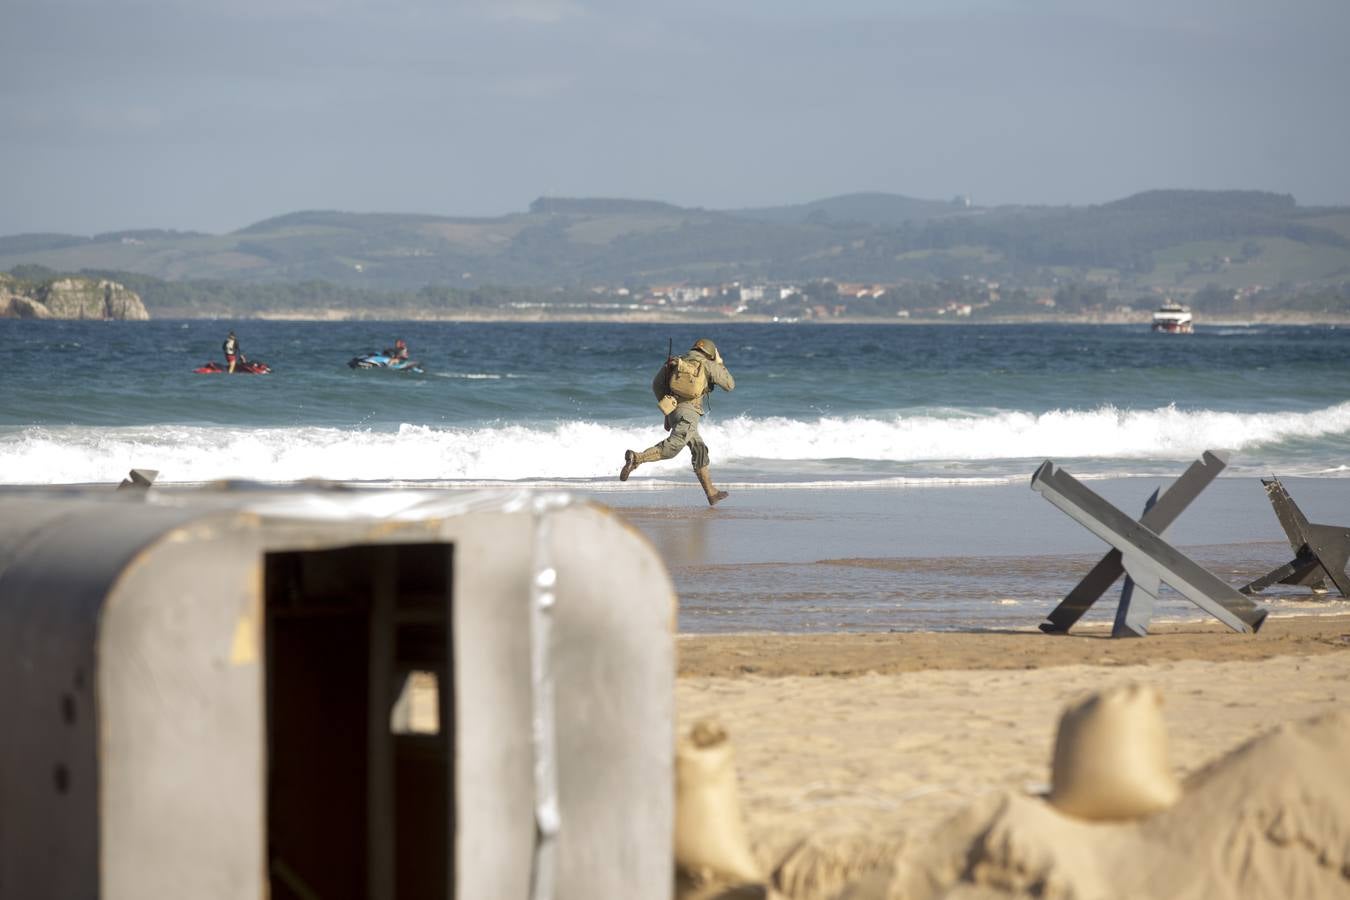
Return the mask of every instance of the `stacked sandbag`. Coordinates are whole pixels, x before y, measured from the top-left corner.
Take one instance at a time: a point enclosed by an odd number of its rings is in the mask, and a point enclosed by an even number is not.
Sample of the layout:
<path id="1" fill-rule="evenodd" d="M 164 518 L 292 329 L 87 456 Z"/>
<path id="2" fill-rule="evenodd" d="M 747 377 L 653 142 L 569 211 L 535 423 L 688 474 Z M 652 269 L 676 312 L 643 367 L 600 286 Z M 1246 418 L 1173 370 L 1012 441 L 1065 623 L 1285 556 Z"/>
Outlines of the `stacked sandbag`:
<path id="1" fill-rule="evenodd" d="M 1350 898 L 1350 712 L 1344 709 L 1304 721 L 1286 722 L 1204 767 L 1186 780 L 1182 799 L 1172 809 L 1141 824 L 1142 832 L 1151 846 L 1170 850 L 1173 864 L 1165 869 L 1145 868 L 1134 896 L 1203 896 L 1208 900 L 1322 900 L 1326 898 Z"/>
<path id="2" fill-rule="evenodd" d="M 1150 815 L 1171 807 L 1181 794 L 1168 760 L 1166 728 L 1161 711 L 1161 696 L 1155 688 L 1139 685 L 1129 685 L 1105 690 L 1067 708 L 1061 718 L 1053 755 L 1050 803 L 1061 812 L 1084 820 L 1124 820 Z"/>
<path id="3" fill-rule="evenodd" d="M 1171 808 L 1145 818 L 1090 821 L 1063 813 L 1037 799 L 1009 792 L 980 799 L 898 858 L 885 889 L 863 882 L 840 894 L 840 900 L 948 900 L 955 898 L 1039 898 L 1045 900 L 1134 900 L 1138 898 L 1203 898 L 1209 900 L 1326 900 L 1350 896 L 1350 713 L 1342 710 L 1310 720 L 1284 724 L 1210 763 L 1187 780 L 1183 794 Z"/>
<path id="4" fill-rule="evenodd" d="M 833 830 L 808 834 L 797 841 L 777 863 L 771 877 L 772 887 L 783 896 L 798 900 L 866 900 L 889 883 L 895 859 L 905 851 L 908 840 L 904 834 L 881 836 L 869 831 Z"/>
<path id="5" fill-rule="evenodd" d="M 758 882 L 762 880 L 762 871 L 751 853 L 740 805 L 733 748 L 724 729 L 713 721 L 700 721 L 693 726 L 689 735 L 679 741 L 676 750 L 676 798 L 675 857 L 677 865 L 685 872 L 700 877 L 714 877 L 735 882 Z"/>

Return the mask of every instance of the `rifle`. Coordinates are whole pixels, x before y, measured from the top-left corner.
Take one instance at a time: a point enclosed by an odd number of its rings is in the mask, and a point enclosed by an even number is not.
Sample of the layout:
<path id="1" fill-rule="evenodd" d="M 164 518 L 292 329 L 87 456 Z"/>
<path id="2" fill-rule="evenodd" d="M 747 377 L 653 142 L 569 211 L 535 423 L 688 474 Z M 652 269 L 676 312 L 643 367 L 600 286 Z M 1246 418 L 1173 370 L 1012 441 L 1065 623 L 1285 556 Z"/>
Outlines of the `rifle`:
<path id="1" fill-rule="evenodd" d="M 658 408 L 666 417 L 666 428 L 669 429 L 674 426 L 670 423 L 669 416 L 675 409 L 677 402 L 673 396 L 668 393 L 666 395 L 658 399 Z M 664 378 L 668 391 L 670 378 L 673 373 L 673 368 L 675 361 L 673 355 L 673 338 L 669 338 L 667 358 L 663 367 L 660 377 Z"/>

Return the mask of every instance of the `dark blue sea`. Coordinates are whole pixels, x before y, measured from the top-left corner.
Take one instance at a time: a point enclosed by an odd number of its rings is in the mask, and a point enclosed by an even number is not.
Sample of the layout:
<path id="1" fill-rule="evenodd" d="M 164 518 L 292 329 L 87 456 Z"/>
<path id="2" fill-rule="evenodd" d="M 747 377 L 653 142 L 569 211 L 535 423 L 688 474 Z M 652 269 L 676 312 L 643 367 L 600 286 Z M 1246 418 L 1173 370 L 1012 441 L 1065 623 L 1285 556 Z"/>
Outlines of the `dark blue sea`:
<path id="1" fill-rule="evenodd" d="M 627 448 L 646 447 L 662 434 L 648 383 L 671 339 L 680 351 L 704 334 L 716 340 L 738 384 L 735 393 L 714 393 L 704 431 L 718 477 L 737 484 L 837 484 L 1022 480 L 1047 456 L 1089 475 L 1135 475 L 1170 471 L 1208 447 L 1233 450 L 1232 472 L 1350 476 L 1350 330 L 1332 327 L 1198 327 L 1196 335 L 1154 335 L 1144 326 L 981 326 L 749 324 L 687 325 L 210 321 L 68 322 L 0 320 L 0 483 L 41 484 L 119 480 L 132 465 L 160 469 L 162 480 L 193 482 L 235 477 L 275 481 L 318 478 L 405 483 L 611 482 Z M 350 369 L 348 359 L 399 338 L 405 338 L 426 374 Z M 221 356 L 220 343 L 232 327 L 246 356 L 271 365 L 270 375 L 196 375 L 192 369 Z M 633 485 L 687 480 L 686 463 L 679 461 L 639 469 Z"/>

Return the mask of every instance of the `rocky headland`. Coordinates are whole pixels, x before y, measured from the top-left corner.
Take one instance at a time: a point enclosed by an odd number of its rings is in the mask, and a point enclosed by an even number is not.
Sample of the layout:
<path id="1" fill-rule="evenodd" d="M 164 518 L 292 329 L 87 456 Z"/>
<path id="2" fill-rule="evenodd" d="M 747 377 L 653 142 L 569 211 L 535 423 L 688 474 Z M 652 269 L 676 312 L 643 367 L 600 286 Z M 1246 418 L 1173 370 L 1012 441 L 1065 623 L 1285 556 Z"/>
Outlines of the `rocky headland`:
<path id="1" fill-rule="evenodd" d="M 0 318 L 52 319 L 149 320 L 149 315 L 140 297 L 134 292 L 119 283 L 107 280 L 82 277 L 62 277 L 39 283 L 26 282 L 0 272 Z"/>

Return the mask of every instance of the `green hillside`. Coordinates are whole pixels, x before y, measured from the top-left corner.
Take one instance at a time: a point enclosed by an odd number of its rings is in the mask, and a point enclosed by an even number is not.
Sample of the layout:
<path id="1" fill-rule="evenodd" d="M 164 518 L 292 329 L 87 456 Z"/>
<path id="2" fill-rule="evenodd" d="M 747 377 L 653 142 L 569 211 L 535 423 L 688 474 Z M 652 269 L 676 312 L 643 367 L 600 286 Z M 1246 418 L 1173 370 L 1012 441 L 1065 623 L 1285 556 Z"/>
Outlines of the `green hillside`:
<path id="1" fill-rule="evenodd" d="M 525 212 L 491 218 L 305 211 L 278 216 L 226 235 L 163 231 L 128 231 L 86 237 L 34 233 L 0 238 L 0 271 L 26 265 L 66 272 L 90 270 L 138 273 L 169 281 L 207 280 L 256 284 L 320 282 L 356 290 L 415 291 L 428 286 L 471 289 L 489 285 L 581 288 L 678 282 L 779 281 L 895 282 L 978 277 L 1031 286 L 1081 279 L 1107 283 L 1118 293 L 1158 288 L 1186 292 L 1211 284 L 1226 286 L 1337 283 L 1350 279 L 1350 209 L 1299 207 L 1291 196 L 1251 191 L 1150 191 L 1114 202 L 1086 207 L 975 207 L 882 194 L 852 194 L 795 206 L 729 211 L 690 209 L 656 201 L 596 198 L 539 198 Z"/>
<path id="2" fill-rule="evenodd" d="M 883 193 L 856 193 L 795 205 L 733 210 L 730 214 L 740 218 L 779 224 L 810 224 L 869 225 L 882 227 L 897 226 L 909 222 L 919 222 L 964 211 L 964 207 L 938 201 L 918 199 Z"/>

